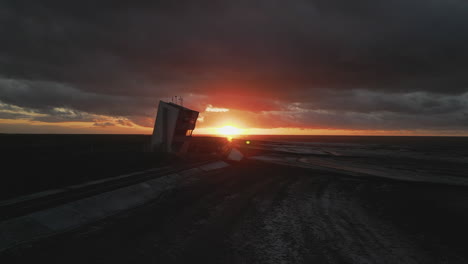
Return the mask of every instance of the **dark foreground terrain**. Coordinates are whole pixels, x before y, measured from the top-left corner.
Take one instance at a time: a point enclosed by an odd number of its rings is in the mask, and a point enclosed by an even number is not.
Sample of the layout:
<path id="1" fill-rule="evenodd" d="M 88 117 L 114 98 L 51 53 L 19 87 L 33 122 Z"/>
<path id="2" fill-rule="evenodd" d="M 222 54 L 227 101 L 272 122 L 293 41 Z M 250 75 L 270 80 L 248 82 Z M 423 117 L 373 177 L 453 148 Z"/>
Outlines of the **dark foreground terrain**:
<path id="1" fill-rule="evenodd" d="M 130 135 L 32 135 L 24 134 L 20 135 L 6 134 L 0 134 L 2 165 L 3 172 L 0 176 L 0 200 L 42 191 L 109 177 L 136 171 L 157 166 L 165 161 L 165 157 L 148 151 L 150 136 Z"/>
<path id="2" fill-rule="evenodd" d="M 226 169 L 184 179 L 178 187 L 146 205 L 71 232 L 3 252 L 0 257 L 0 263 L 468 263 L 468 224 L 468 191 L 466 187 L 394 181 L 378 178 L 364 178 L 348 177 L 318 170 L 290 167 L 247 160 Z"/>
<path id="3" fill-rule="evenodd" d="M 0 153 L 2 173 L 0 175 L 0 200 L 7 199 L 42 191 L 59 188 L 134 172 L 156 167 L 166 166 L 186 162 L 186 157 L 164 155 L 150 151 L 150 144 L 151 136 L 147 135 L 70 135 L 62 134 L 58 135 L 48 134 L 0 134 Z M 191 155 L 190 160 L 198 160 L 208 159 L 204 155 L 208 152 L 199 145 L 209 149 L 211 144 L 192 144 L 196 148 L 197 156 Z"/>

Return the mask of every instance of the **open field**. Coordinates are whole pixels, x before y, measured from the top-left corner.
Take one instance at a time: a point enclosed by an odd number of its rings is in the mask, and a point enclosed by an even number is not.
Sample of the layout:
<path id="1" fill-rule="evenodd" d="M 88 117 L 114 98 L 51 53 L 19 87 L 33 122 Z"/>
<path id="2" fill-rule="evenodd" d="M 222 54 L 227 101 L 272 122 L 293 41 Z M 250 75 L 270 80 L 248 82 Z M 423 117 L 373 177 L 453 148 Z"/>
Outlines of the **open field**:
<path id="1" fill-rule="evenodd" d="M 132 172 L 157 166 L 163 162 L 167 162 L 167 158 L 148 151 L 150 136 L 130 135 L 14 135 L 0 134 L 0 141 L 2 161 L 2 173 L 0 179 L 0 199 L 5 199 L 11 197 L 65 186 Z"/>
<path id="2" fill-rule="evenodd" d="M 220 138 L 209 138 L 199 137 L 193 138 L 193 155 L 179 156 L 150 152 L 151 135 L 70 135 L 6 134 L 0 134 L 1 155 L 3 172 L 0 177 L 0 200 L 41 191 L 92 181 L 156 167 L 167 166 L 175 166 L 191 161 L 201 161 L 212 158 L 211 154 L 218 145 Z"/>

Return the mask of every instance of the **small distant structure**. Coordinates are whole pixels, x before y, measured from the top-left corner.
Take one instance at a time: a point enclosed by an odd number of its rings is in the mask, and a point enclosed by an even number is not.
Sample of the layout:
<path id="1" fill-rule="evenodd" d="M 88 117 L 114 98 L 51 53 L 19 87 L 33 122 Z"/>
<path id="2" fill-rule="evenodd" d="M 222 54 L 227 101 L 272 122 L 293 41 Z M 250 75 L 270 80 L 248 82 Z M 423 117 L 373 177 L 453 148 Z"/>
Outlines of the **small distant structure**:
<path id="1" fill-rule="evenodd" d="M 151 142 L 151 148 L 153 151 L 182 153 L 186 152 L 189 146 L 193 131 L 195 127 L 199 112 L 187 108 L 172 102 L 168 102 L 160 101 L 157 114 Z M 179 101 L 183 102 L 180 97 L 174 101 Z"/>

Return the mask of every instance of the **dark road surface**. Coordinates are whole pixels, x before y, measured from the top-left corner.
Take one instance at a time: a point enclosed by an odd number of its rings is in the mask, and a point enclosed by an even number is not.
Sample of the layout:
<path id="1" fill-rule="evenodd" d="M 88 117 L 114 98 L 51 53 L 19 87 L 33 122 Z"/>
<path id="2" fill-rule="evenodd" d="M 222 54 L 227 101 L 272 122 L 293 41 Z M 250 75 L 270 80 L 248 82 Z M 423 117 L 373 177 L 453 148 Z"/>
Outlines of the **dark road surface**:
<path id="1" fill-rule="evenodd" d="M 165 194 L 149 204 L 84 227 L 74 231 L 4 252 L 0 257 L 0 263 L 468 263 L 467 243 L 468 197 L 467 188 L 442 185 L 400 182 L 382 179 L 352 178 L 319 171 L 269 164 L 253 161 L 246 161 L 227 169 L 187 178 L 175 189 Z"/>

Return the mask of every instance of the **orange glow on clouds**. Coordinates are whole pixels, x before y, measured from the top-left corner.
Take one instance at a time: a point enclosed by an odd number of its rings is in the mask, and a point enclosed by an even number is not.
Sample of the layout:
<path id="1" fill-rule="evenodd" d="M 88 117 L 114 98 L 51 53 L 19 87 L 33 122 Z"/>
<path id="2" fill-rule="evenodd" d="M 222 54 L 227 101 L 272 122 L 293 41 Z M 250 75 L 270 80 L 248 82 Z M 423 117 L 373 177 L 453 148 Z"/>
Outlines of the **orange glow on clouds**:
<path id="1" fill-rule="evenodd" d="M 118 125 L 106 127 L 100 127 L 94 126 L 94 122 L 58 122 L 54 123 L 28 120 L 22 120 L 0 119 L 0 133 L 37 133 L 46 134 L 50 133 L 53 134 L 57 133 L 74 134 L 151 134 L 154 129 L 135 125 L 131 127 Z"/>
<path id="2" fill-rule="evenodd" d="M 468 136 L 467 132 L 461 131 L 445 131 L 444 133 L 436 134 L 432 131 L 428 130 L 398 130 L 394 131 L 390 130 L 358 130 L 336 129 L 314 129 L 292 128 L 270 128 L 266 129 L 262 128 L 252 128 L 240 129 L 241 133 L 233 136 L 226 135 L 219 132 L 220 128 L 214 128 L 210 127 L 208 128 L 198 128 L 194 130 L 194 135 L 207 135 L 233 137 L 239 137 L 251 135 L 345 135 L 368 136 L 443 136 Z"/>
<path id="3" fill-rule="evenodd" d="M 436 135 L 433 131 L 427 130 L 398 130 L 394 131 L 388 130 L 357 130 L 335 129 L 313 129 L 291 128 L 271 128 L 267 129 L 261 128 L 237 128 L 233 125 L 234 129 L 221 127 L 197 127 L 194 131 L 194 135 L 207 135 L 231 137 L 238 137 L 250 135 L 358 135 L 365 136 L 363 135 L 408 136 L 468 136 L 467 131 L 444 131 Z M 84 134 L 152 134 L 154 128 L 136 126 L 130 127 L 115 126 L 109 127 L 95 127 L 92 122 L 70 122 L 52 123 L 24 120 L 0 119 L 0 133 L 53 133 Z"/>

